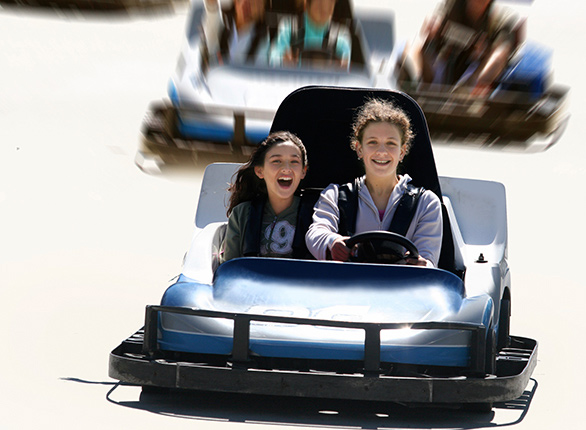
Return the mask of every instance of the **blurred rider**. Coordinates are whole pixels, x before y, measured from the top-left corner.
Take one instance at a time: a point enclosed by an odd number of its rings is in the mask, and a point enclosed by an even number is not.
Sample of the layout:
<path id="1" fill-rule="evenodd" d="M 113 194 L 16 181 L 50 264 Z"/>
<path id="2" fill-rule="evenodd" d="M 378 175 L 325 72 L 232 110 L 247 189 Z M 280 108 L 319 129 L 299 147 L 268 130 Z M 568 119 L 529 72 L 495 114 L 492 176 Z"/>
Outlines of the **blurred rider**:
<path id="1" fill-rule="evenodd" d="M 351 35 L 347 26 L 332 19 L 337 0 L 305 0 L 304 10 L 302 14 L 283 19 L 279 24 L 279 30 L 277 38 L 270 51 L 270 65 L 298 65 L 302 63 L 303 54 L 313 50 L 316 60 L 331 60 L 328 64 L 334 63 L 346 68 L 349 66 L 351 55 Z"/>
<path id="2" fill-rule="evenodd" d="M 445 0 L 436 13 L 426 20 L 421 31 L 420 40 L 411 48 L 403 65 L 403 72 L 409 70 L 412 80 L 461 87 L 471 87 L 473 94 L 483 95 L 488 92 L 497 78 L 501 75 L 520 43 L 520 30 L 522 23 L 508 10 L 494 4 L 494 0 Z"/>
<path id="3" fill-rule="evenodd" d="M 206 13 L 203 20 L 205 46 L 211 59 L 215 59 L 219 62 L 243 62 L 266 63 L 268 57 L 269 41 L 268 31 L 265 21 L 265 0 L 234 0 L 232 6 L 225 11 L 220 8 L 219 0 L 205 0 Z"/>

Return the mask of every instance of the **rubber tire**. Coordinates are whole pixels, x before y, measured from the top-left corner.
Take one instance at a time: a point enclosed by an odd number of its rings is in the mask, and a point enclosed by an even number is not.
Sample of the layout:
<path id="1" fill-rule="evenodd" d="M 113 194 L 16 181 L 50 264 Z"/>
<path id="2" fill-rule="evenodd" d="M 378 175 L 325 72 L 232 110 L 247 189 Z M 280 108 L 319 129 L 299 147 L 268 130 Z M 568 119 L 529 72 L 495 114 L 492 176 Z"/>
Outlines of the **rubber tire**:
<path id="1" fill-rule="evenodd" d="M 496 373 L 496 366 L 497 346 L 497 342 L 496 335 L 494 331 L 493 324 L 490 324 L 489 330 L 487 334 L 487 338 L 485 356 L 485 373 L 493 375 Z"/>
<path id="2" fill-rule="evenodd" d="M 496 336 L 494 332 L 494 328 L 491 321 L 487 335 L 486 349 L 485 354 L 485 373 L 489 375 L 494 375 L 496 371 L 496 357 L 497 353 L 496 344 Z M 466 411 L 481 413 L 488 413 L 492 411 L 493 406 L 493 402 L 479 402 L 475 403 L 466 403 L 462 404 L 462 409 Z"/>
<path id="3" fill-rule="evenodd" d="M 511 299 L 503 299 L 501 303 L 500 313 L 499 318 L 499 330 L 497 344 L 497 350 L 500 351 L 505 348 L 510 346 L 510 326 L 511 304 Z"/>

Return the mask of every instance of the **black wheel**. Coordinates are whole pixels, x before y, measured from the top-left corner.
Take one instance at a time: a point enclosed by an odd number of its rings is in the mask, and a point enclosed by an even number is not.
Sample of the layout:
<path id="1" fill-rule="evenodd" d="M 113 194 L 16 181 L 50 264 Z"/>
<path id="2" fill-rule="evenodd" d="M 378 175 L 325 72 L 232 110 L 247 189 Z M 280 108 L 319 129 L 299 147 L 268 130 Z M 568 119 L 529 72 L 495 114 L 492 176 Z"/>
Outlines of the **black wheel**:
<path id="1" fill-rule="evenodd" d="M 417 248 L 410 240 L 403 236 L 395 233 L 384 231 L 370 231 L 357 234 L 346 240 L 346 245 L 351 249 L 355 247 L 351 261 L 369 263 L 383 263 L 392 264 L 399 263 L 407 257 L 414 258 L 418 258 L 419 254 Z"/>
<path id="2" fill-rule="evenodd" d="M 487 334 L 485 356 L 485 373 L 489 375 L 494 375 L 496 372 L 496 363 L 497 349 L 496 334 L 494 330 L 493 324 L 491 323 Z"/>
<path id="3" fill-rule="evenodd" d="M 499 351 L 505 348 L 510 346 L 510 326 L 511 304 L 511 300 L 507 298 L 504 298 L 501 303 L 500 313 L 499 318 L 499 327 L 497 345 L 497 350 Z"/>

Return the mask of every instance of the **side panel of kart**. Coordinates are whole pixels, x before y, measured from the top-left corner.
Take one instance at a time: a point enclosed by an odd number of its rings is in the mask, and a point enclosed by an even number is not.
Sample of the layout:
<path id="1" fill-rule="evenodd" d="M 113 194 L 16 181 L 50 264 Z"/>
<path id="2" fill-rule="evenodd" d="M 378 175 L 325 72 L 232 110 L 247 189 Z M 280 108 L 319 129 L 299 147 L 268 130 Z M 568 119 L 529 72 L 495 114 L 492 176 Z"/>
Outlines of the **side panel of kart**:
<path id="1" fill-rule="evenodd" d="M 195 219 L 195 226 L 200 229 L 213 222 L 223 222 L 227 221 L 226 209 L 228 204 L 229 194 L 228 188 L 232 180 L 235 173 L 241 165 L 237 163 L 213 163 L 206 167 L 202 181 Z"/>
<path id="2" fill-rule="evenodd" d="M 505 186 L 497 182 L 445 177 L 440 177 L 444 203 L 449 214 L 455 246 L 455 259 L 457 267 L 466 268 L 465 281 L 467 294 L 471 296 L 488 294 L 496 304 L 494 319 L 496 330 L 500 319 L 500 302 L 507 288 L 511 287 L 509 270 L 507 260 L 507 215 Z"/>
<path id="3" fill-rule="evenodd" d="M 497 182 L 445 177 L 439 177 L 445 202 L 449 213 L 456 245 L 462 252 L 460 256 L 464 265 L 468 266 L 479 258 L 481 253 L 487 262 L 498 263 L 506 258 L 507 236 L 507 219 L 505 187 Z"/>

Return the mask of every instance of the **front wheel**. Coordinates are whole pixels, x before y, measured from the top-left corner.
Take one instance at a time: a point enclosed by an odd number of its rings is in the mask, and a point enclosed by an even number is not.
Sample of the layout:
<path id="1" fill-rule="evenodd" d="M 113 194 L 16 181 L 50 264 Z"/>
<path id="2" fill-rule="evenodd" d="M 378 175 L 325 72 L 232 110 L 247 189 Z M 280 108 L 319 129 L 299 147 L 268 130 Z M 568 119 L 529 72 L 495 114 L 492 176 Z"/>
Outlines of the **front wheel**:
<path id="1" fill-rule="evenodd" d="M 499 326 L 497 346 L 498 351 L 510 346 L 510 326 L 511 304 L 511 300 L 507 298 L 502 300 L 501 305 L 499 319 Z"/>
<path id="2" fill-rule="evenodd" d="M 494 375 L 496 372 L 496 364 L 497 348 L 496 335 L 492 324 L 491 324 L 488 331 L 486 340 L 485 361 L 485 373 L 488 375 Z"/>

